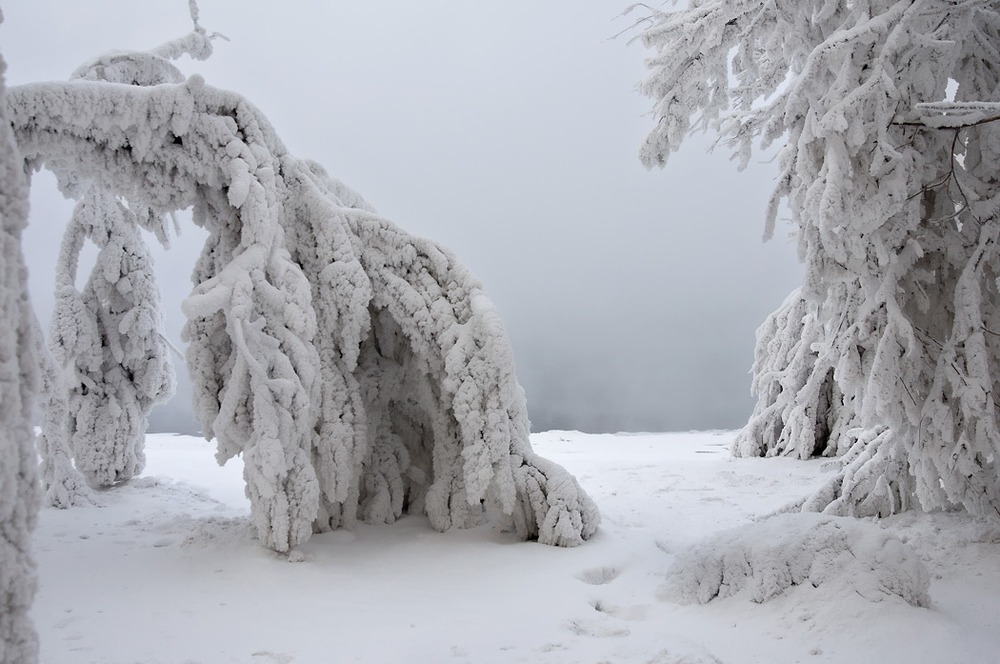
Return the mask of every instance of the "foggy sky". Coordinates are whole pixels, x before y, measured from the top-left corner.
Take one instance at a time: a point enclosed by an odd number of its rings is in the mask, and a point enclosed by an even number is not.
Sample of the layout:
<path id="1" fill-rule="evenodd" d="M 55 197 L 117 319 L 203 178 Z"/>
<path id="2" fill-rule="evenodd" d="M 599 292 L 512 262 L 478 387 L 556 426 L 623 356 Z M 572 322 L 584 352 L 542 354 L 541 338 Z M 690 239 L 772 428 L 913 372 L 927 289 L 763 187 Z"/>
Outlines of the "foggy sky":
<path id="1" fill-rule="evenodd" d="M 614 35 L 629 26 L 619 15 L 626 0 L 463 2 L 456 0 L 322 2 L 298 0 L 270 4 L 233 0 L 200 0 L 202 26 L 226 35 L 209 62 L 180 61 L 183 72 L 202 74 L 208 84 L 240 92 L 267 115 L 291 153 L 316 160 L 403 228 L 447 245 L 478 276 L 501 313 L 511 338 L 535 430 L 556 428 L 602 431 L 732 428 L 742 425 L 752 409 L 749 377 L 755 329 L 799 282 L 802 275 L 785 225 L 768 244 L 761 243 L 765 207 L 777 170 L 762 157 L 740 174 L 722 147 L 708 155 L 713 136 L 694 136 L 664 170 L 647 172 L 638 161 L 638 149 L 651 126 L 650 103 L 634 89 L 644 74 L 642 48 Z M 85 3 L 50 0 L 5 1 L 0 40 L 9 85 L 65 78 L 83 61 L 111 49 L 148 49 L 191 30 L 184 0 L 89 0 Z M 52 307 L 53 269 L 62 230 L 73 206 L 55 191 L 52 177 L 44 173 L 33 179 L 31 221 L 25 240 L 33 300 L 44 327 Z M 190 290 L 189 275 L 204 235 L 188 222 L 168 253 L 154 252 L 172 339 L 179 347 L 180 301 Z M 158 430 L 192 429 L 184 393 L 153 419 Z"/>

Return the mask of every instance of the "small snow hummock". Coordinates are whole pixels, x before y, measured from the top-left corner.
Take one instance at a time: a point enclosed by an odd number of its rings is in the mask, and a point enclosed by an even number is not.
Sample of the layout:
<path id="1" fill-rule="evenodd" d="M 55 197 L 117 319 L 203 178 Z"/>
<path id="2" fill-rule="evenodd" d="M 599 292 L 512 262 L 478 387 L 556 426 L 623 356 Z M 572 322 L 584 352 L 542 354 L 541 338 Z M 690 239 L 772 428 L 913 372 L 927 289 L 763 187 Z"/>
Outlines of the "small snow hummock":
<path id="1" fill-rule="evenodd" d="M 901 601 L 916 607 L 929 607 L 929 573 L 913 549 L 879 526 L 857 519 L 807 513 L 778 514 L 760 522 L 723 532 L 694 545 L 678 557 L 661 596 L 682 603 L 706 603 L 717 598 L 740 597 L 760 604 L 780 595 L 793 586 L 809 585 L 836 594 L 843 592 L 854 593 L 872 602 Z"/>

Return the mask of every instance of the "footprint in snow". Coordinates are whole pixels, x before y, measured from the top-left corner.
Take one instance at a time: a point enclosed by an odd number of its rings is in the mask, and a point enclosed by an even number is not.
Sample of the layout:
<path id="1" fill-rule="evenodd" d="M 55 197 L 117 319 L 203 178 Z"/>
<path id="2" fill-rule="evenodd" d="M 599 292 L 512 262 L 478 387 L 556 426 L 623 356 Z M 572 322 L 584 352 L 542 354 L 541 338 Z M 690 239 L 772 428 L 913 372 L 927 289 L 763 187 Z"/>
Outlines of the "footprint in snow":
<path id="1" fill-rule="evenodd" d="M 649 605 L 621 606 L 607 603 L 601 600 L 594 600 L 590 603 L 596 611 L 603 614 L 626 621 L 641 621 L 646 619 L 649 608 Z"/>
<path id="2" fill-rule="evenodd" d="M 291 664 L 294 658 L 290 655 L 281 653 L 275 653 L 268 651 L 257 651 L 250 656 L 255 664 Z"/>
<path id="3" fill-rule="evenodd" d="M 589 585 L 605 585 L 610 583 L 619 577 L 621 573 L 620 568 L 609 566 L 590 568 L 582 571 L 576 575 L 577 579 Z"/>
<path id="4" fill-rule="evenodd" d="M 709 652 L 702 649 L 702 652 L 677 653 L 669 650 L 663 650 L 656 654 L 653 659 L 648 660 L 645 664 L 723 664 L 723 662 Z"/>
<path id="5" fill-rule="evenodd" d="M 595 620 L 589 619 L 576 619 L 570 620 L 567 624 L 567 629 L 573 633 L 582 636 L 602 638 L 617 638 L 629 636 L 631 632 L 627 627 L 615 624 L 613 621 L 605 618 Z"/>
<path id="6" fill-rule="evenodd" d="M 597 618 L 576 619 L 568 622 L 567 627 L 573 634 L 595 637 L 626 637 L 632 632 L 623 622 L 645 620 L 648 610 L 648 606 L 620 606 L 601 599 L 595 599 L 590 602 L 591 606 L 597 613 Z M 583 570 L 575 577 L 582 582 L 594 586 L 606 586 L 620 577 L 623 568 L 612 566 L 602 566 Z"/>

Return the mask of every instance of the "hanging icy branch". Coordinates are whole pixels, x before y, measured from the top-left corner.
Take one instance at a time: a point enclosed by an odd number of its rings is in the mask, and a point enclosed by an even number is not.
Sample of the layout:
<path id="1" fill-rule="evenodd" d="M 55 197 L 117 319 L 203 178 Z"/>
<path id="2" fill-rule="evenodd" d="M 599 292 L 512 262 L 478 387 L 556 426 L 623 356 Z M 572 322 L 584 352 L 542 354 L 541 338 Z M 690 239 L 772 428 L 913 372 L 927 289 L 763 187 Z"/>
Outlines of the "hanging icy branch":
<path id="1" fill-rule="evenodd" d="M 653 98 L 658 122 L 641 152 L 646 164 L 662 163 L 693 128 L 716 130 L 744 164 L 757 140 L 764 146 L 781 140 L 778 182 L 768 214 L 768 236 L 783 199 L 798 230 L 800 254 L 806 265 L 806 283 L 760 329 L 754 367 L 757 408 L 735 445 L 737 455 L 844 454 L 844 472 L 805 503 L 808 509 L 860 515 L 883 515 L 918 504 L 926 508 L 963 507 L 975 513 L 1000 514 L 998 410 L 995 401 L 1000 354 L 995 225 L 1000 209 L 1000 185 L 995 166 L 1000 146 L 1000 62 L 992 45 L 1000 39 L 1000 10 L 987 0 L 860 3 L 765 3 L 758 0 L 700 0 L 684 11 L 655 13 L 640 39 L 653 51 L 643 91 Z"/>
<path id="2" fill-rule="evenodd" d="M 173 372 L 163 334 L 164 326 L 150 258 L 133 213 L 108 194 L 91 191 L 78 203 L 66 231 L 57 273 L 57 299 L 49 342 L 56 365 L 66 373 L 61 380 L 52 380 L 52 387 L 62 383 L 69 392 L 68 406 L 55 395 L 48 398 L 50 410 L 65 410 L 65 422 L 54 412 L 47 413 L 43 435 L 54 445 L 52 453 L 62 448 L 55 441 L 67 434 L 77 468 L 93 486 L 107 486 L 135 477 L 144 465 L 143 449 L 148 414 L 154 404 L 169 398 L 173 391 Z M 88 237 L 100 249 L 87 287 L 80 294 L 75 287 L 79 251 Z M 49 483 L 48 491 L 57 490 Z"/>
<path id="3" fill-rule="evenodd" d="M 289 156 L 264 117 L 238 95 L 216 90 L 196 79 L 144 87 L 95 80 L 26 86 L 12 90 L 10 106 L 19 143 L 29 159 L 54 171 L 64 191 L 80 196 L 93 188 L 127 200 L 129 209 L 148 209 L 154 218 L 193 205 L 195 221 L 210 232 L 195 271 L 193 293 L 184 304 L 189 365 L 195 388 L 195 405 L 207 436 L 217 438 L 219 462 L 242 454 L 253 515 L 261 541 L 277 551 L 288 551 L 317 531 L 364 521 L 389 523 L 405 512 L 426 513 L 437 530 L 475 525 L 487 519 L 522 536 L 557 545 L 576 545 L 595 532 L 599 518 L 596 508 L 569 473 L 531 452 L 524 396 L 515 378 L 512 354 L 497 313 L 477 282 L 442 247 L 411 236 L 381 218 L 355 193 L 326 175 L 316 164 Z"/>
<path id="4" fill-rule="evenodd" d="M 196 381 L 196 406 L 215 417 L 206 431 L 218 437 L 220 462 L 239 452 L 243 455 L 247 488 L 259 534 L 266 546 L 284 552 L 309 538 L 318 509 L 319 487 L 309 455 L 318 414 L 311 408 L 316 399 L 318 356 L 311 342 L 316 334 L 316 319 L 310 303 L 310 286 L 284 247 L 281 203 L 275 195 L 276 158 L 261 150 L 259 163 L 250 145 L 229 142 L 231 157 L 227 199 L 210 201 L 219 206 L 213 219 L 203 218 L 200 209 L 196 222 L 242 224 L 225 229 L 242 238 L 229 261 L 219 268 L 201 263 L 196 270 L 197 287 L 183 305 L 190 322 L 186 330 L 190 360 L 215 356 L 208 369 L 221 366 L 222 376 L 205 376 L 206 368 L 192 366 Z M 221 251 L 214 236 L 208 239 L 214 251 Z M 224 342 L 218 326 L 225 324 Z"/>
<path id="5" fill-rule="evenodd" d="M 74 465 L 70 439 L 69 395 L 63 379 L 63 369 L 58 366 L 49 349 L 43 342 L 42 336 L 39 331 L 36 353 L 42 364 L 41 381 L 43 400 L 41 430 L 35 440 L 36 449 L 41 460 L 40 473 L 47 503 L 57 508 L 66 508 L 76 505 L 95 504 L 95 500 L 83 477 Z"/>

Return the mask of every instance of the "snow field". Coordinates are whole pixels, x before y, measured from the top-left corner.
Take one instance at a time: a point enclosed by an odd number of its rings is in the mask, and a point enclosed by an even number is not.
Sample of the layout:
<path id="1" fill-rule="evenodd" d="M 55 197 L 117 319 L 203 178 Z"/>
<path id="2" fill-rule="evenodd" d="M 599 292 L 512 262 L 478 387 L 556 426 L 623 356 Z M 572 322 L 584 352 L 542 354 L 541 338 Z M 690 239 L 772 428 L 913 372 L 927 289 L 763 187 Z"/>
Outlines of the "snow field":
<path id="1" fill-rule="evenodd" d="M 917 608 L 890 596 L 874 603 L 841 579 L 830 583 L 794 585 L 761 604 L 741 593 L 705 604 L 683 603 L 669 595 L 669 580 L 687 551 L 716 537 L 746 544 L 759 536 L 775 541 L 775 522 L 755 526 L 753 519 L 773 513 L 811 490 L 837 469 L 827 460 L 733 459 L 727 451 L 735 432 L 616 435 L 549 432 L 532 436 L 533 448 L 575 474 L 603 511 L 602 527 L 593 540 L 571 550 L 523 542 L 487 527 L 435 533 L 424 517 L 407 516 L 395 524 L 315 535 L 288 558 L 271 552 L 255 542 L 238 461 L 218 469 L 211 444 L 186 436 L 149 435 L 145 476 L 97 495 L 102 507 L 43 508 L 35 541 L 41 584 L 32 614 L 41 637 L 41 661 L 47 664 L 320 664 L 328 662 L 617 663 L 694 664 L 756 662 L 988 662 L 1000 651 L 1000 526 L 960 514 L 907 514 L 880 522 L 857 521 L 857 527 L 898 541 L 928 571 L 930 608 Z M 812 515 L 785 515 L 789 531 L 822 519 Z"/>

